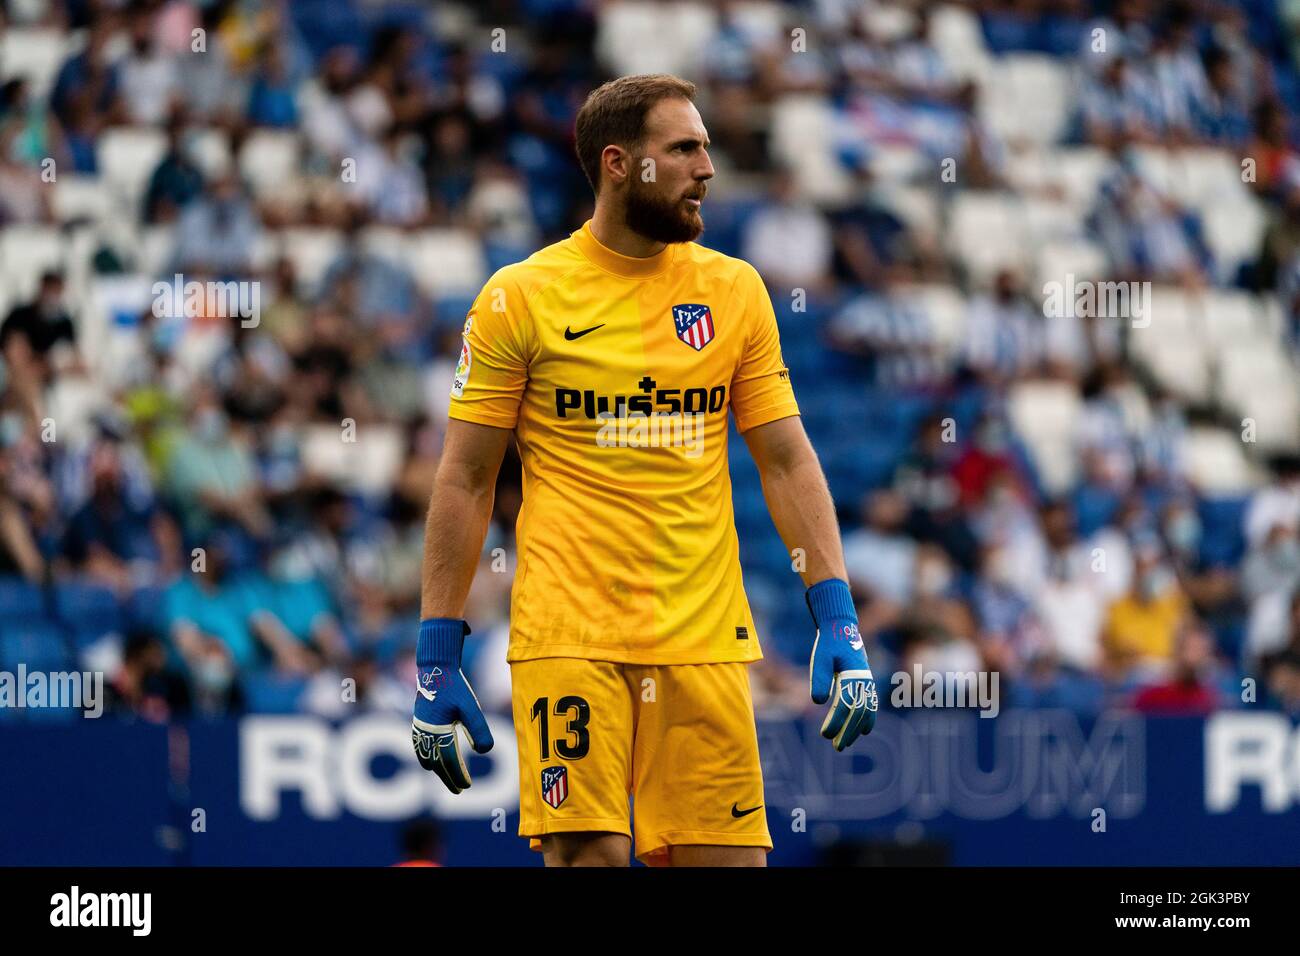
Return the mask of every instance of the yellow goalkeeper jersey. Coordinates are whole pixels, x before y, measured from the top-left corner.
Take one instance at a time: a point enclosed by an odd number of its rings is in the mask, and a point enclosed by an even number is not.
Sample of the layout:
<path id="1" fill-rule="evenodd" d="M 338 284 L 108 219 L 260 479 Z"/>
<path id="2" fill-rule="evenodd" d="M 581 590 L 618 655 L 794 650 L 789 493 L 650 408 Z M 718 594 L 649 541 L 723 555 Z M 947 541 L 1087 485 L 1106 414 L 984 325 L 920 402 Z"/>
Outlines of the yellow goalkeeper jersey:
<path id="1" fill-rule="evenodd" d="M 691 243 L 673 244 L 651 258 L 628 258 L 600 244 L 587 223 L 569 237 L 493 274 L 468 314 L 450 402 L 450 418 L 514 430 L 523 468 L 523 501 L 517 524 L 518 566 L 513 584 L 508 661 L 570 656 L 635 664 L 684 664 L 756 660 L 762 656 L 741 578 L 728 467 L 728 410 L 741 431 L 798 413 L 770 299 L 759 275 L 750 264 Z"/>

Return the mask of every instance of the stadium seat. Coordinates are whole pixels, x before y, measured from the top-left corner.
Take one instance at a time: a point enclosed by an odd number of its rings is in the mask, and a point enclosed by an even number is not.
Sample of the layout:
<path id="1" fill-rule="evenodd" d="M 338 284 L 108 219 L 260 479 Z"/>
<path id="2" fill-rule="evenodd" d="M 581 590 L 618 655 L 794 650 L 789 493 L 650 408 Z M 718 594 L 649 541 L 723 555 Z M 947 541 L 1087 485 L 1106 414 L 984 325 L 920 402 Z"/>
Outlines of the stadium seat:
<path id="1" fill-rule="evenodd" d="M 1009 194 L 964 192 L 958 194 L 950 205 L 947 239 L 949 249 L 977 283 L 987 283 L 1000 269 L 1017 267 L 1025 259 L 1020 202 Z"/>
<path id="2" fill-rule="evenodd" d="M 1232 347 L 1247 346 L 1255 343 L 1268 344 L 1273 341 L 1265 330 L 1262 318 L 1262 305 L 1248 293 L 1210 289 L 1201 298 L 1201 326 L 1206 342 L 1212 347 Z"/>
<path id="3" fill-rule="evenodd" d="M 194 131 L 192 145 L 192 154 L 197 165 L 207 179 L 216 179 L 230 171 L 233 166 L 229 137 L 224 131 L 209 127 L 204 127 Z"/>
<path id="4" fill-rule="evenodd" d="M 935 284 L 916 286 L 901 290 L 898 294 L 901 299 L 910 303 L 927 316 L 934 339 L 948 356 L 956 356 L 961 349 L 965 334 L 966 304 L 960 293 L 951 286 Z"/>
<path id="5" fill-rule="evenodd" d="M 23 78 L 28 82 L 30 96 L 43 100 L 48 95 L 57 77 L 58 72 L 72 45 L 70 35 L 57 29 L 8 25 L 0 34 L 0 83 L 16 78 Z"/>
<path id="6" fill-rule="evenodd" d="M 109 217 L 114 202 L 108 187 L 100 177 L 61 172 L 54 185 L 52 199 L 54 213 L 60 221 L 65 223 L 76 220 L 88 220 L 98 223 Z"/>
<path id="7" fill-rule="evenodd" d="M 309 426 L 303 430 L 300 442 L 300 453 L 303 466 L 308 472 L 335 481 L 342 488 L 366 495 L 387 494 L 397 477 L 405 452 L 405 442 L 399 426 L 374 423 L 357 424 L 355 431 L 355 444 L 340 440 L 340 428 L 332 426 Z"/>
<path id="8" fill-rule="evenodd" d="M 1012 142 L 1026 140 L 1043 144 L 1056 143 L 1061 139 L 1073 110 L 1071 102 L 1071 68 L 1064 66 L 1055 58 L 1036 54 L 1014 53 L 992 61 L 992 66 L 981 85 L 977 108 L 978 116 L 997 134 Z"/>
<path id="9" fill-rule="evenodd" d="M 167 147 L 166 135 L 160 129 L 139 127 L 114 127 L 102 132 L 98 145 L 98 155 L 101 174 L 110 187 L 121 194 L 123 202 L 134 210 L 146 189 L 153 172 L 165 154 Z"/>
<path id="10" fill-rule="evenodd" d="M 1075 479 L 1079 463 L 1073 449 L 1081 403 L 1078 391 L 1068 383 L 1051 381 L 1025 381 L 1012 386 L 1007 398 L 1007 411 L 1012 427 L 1028 448 L 1045 487 L 1052 493 L 1061 493 L 1067 490 Z"/>
<path id="11" fill-rule="evenodd" d="M 21 624 L 46 619 L 46 596 L 42 589 L 20 577 L 8 576 L 0 578 L 0 623 Z"/>
<path id="12" fill-rule="evenodd" d="M 1042 286 L 1050 282 L 1067 283 L 1067 276 L 1072 275 L 1078 280 L 1096 280 L 1107 274 L 1108 265 L 1105 251 L 1094 241 L 1084 238 L 1046 240 L 1036 247 L 1035 267 L 1037 279 L 1034 291 L 1041 291 Z"/>
<path id="13" fill-rule="evenodd" d="M 70 631 L 78 647 L 83 647 L 110 633 L 121 633 L 124 629 L 124 619 L 123 610 L 114 592 L 108 588 L 88 582 L 67 581 L 54 586 L 54 610 L 57 617 Z"/>
<path id="14" fill-rule="evenodd" d="M 928 186 L 916 186 L 898 185 L 892 187 L 881 196 L 881 201 L 913 231 L 922 237 L 933 237 L 939 235 L 941 224 L 939 200 L 934 189 Z"/>
<path id="15" fill-rule="evenodd" d="M 29 671 L 60 671 L 72 667 L 72 660 L 63 629 L 56 622 L 46 619 L 18 623 L 6 621 L 0 625 L 0 668 L 12 672 L 22 663 Z"/>
<path id="16" fill-rule="evenodd" d="M 1159 340 L 1160 344 L 1145 351 L 1142 360 L 1158 382 L 1172 393 L 1190 401 L 1201 403 L 1209 402 L 1211 395 L 1210 357 L 1203 342 L 1194 338 L 1172 338 Z"/>
<path id="17" fill-rule="evenodd" d="M 488 277 L 482 247 L 478 240 L 470 233 L 454 229 L 436 229 L 416 233 L 409 238 L 407 246 L 407 264 L 418 287 L 429 296 L 453 292 L 477 293 Z"/>
<path id="18" fill-rule="evenodd" d="M 949 71 L 956 77 L 963 80 L 982 80 L 991 70 L 992 64 L 978 16 L 972 11 L 953 3 L 942 3 L 932 10 L 930 24 L 930 37 Z"/>
<path id="19" fill-rule="evenodd" d="M 1241 201 L 1250 194 L 1242 179 L 1241 159 L 1228 150 L 1211 148 L 1185 148 L 1177 154 L 1181 172 L 1175 183 L 1175 197 L 1187 205 L 1204 211 L 1224 202 Z"/>
<path id="20" fill-rule="evenodd" d="M 246 695 L 247 708 L 251 713 L 284 714 L 297 712 L 299 700 L 307 686 L 307 681 L 299 677 L 291 677 L 278 675 L 272 672 L 252 672 L 242 678 L 242 687 Z"/>
<path id="21" fill-rule="evenodd" d="M 816 201 L 831 201 L 847 197 L 849 190 L 848 177 L 842 166 L 831 154 L 832 145 L 836 140 L 837 118 L 833 108 L 823 97 L 805 94 L 786 94 L 776 99 L 771 109 L 769 125 L 770 148 L 776 161 L 793 170 L 797 178 L 801 193 Z"/>
<path id="22" fill-rule="evenodd" d="M 1261 209 L 1258 200 L 1247 194 L 1229 196 L 1205 208 L 1201 214 L 1204 239 L 1214 257 L 1215 275 L 1219 281 L 1233 281 L 1241 264 L 1253 261 L 1260 251 L 1263 234 L 1267 224 L 1267 216 Z"/>
<path id="23" fill-rule="evenodd" d="M 242 145 L 238 158 L 238 170 L 258 198 L 271 198 L 300 181 L 300 163 L 301 143 L 297 134 L 293 132 L 264 129 L 257 129 L 251 133 Z"/>
<path id="24" fill-rule="evenodd" d="M 1189 430 L 1184 449 L 1187 471 L 1192 484 L 1204 495 L 1239 495 L 1254 487 L 1259 479 L 1255 469 L 1247 459 L 1239 433 L 1220 428 L 1199 426 Z"/>
<path id="25" fill-rule="evenodd" d="M 1070 146 L 1047 151 L 1047 163 L 1054 172 L 1054 178 L 1076 204 L 1090 207 L 1096 200 L 1101 182 L 1112 168 L 1112 160 L 1103 149 L 1090 146 Z"/>
<path id="26" fill-rule="evenodd" d="M 708 61 L 708 44 L 715 34 L 717 12 L 708 4 L 697 2 L 681 2 L 665 5 L 627 0 L 617 0 L 602 7 L 596 38 L 596 53 L 601 62 L 615 75 L 669 72 L 691 79 L 700 79 L 702 65 Z"/>
<path id="27" fill-rule="evenodd" d="M 52 269 L 62 270 L 65 264 L 63 239 L 57 228 L 34 225 L 9 225 L 0 232 L 0 285 L 8 288 L 12 294 L 11 302 L 15 304 L 29 300 L 35 294 L 42 272 Z"/>
<path id="28" fill-rule="evenodd" d="M 300 288 L 315 289 L 323 279 L 331 265 L 344 252 L 344 240 L 342 234 L 332 229 L 302 227 L 282 230 L 278 235 L 279 253 L 291 260 Z"/>

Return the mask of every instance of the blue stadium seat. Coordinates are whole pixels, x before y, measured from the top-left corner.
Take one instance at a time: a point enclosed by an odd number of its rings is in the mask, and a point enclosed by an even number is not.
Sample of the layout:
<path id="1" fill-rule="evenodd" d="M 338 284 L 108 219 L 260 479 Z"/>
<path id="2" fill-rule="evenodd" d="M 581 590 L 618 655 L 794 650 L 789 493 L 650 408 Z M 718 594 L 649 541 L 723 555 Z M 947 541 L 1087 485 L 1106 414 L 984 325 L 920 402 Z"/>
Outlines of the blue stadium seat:
<path id="1" fill-rule="evenodd" d="M 164 617 L 164 598 L 166 587 L 146 587 L 135 590 L 128 598 L 123 609 L 125 618 L 124 625 L 126 629 L 140 629 L 158 632 L 164 631 L 166 624 Z"/>
<path id="2" fill-rule="evenodd" d="M 20 623 L 5 621 L 0 623 L 0 668 L 13 672 L 21 662 L 29 670 L 56 671 L 69 669 L 73 664 L 64 629 L 54 620 L 34 620 Z"/>
<path id="3" fill-rule="evenodd" d="M 259 713 L 295 713 L 298 709 L 297 704 L 308 682 L 303 678 L 280 675 L 270 671 L 248 673 L 242 679 L 242 686 L 246 696 L 248 711 Z"/>
<path id="4" fill-rule="evenodd" d="M 43 590 L 19 577 L 2 577 L 0 581 L 0 621 L 11 623 L 44 619 L 46 615 L 46 602 Z"/>
<path id="5" fill-rule="evenodd" d="M 85 582 L 70 581 L 56 585 L 54 591 L 55 615 L 71 632 L 78 647 L 82 647 L 110 633 L 123 633 L 125 617 L 122 606 L 113 591 L 103 586 Z"/>

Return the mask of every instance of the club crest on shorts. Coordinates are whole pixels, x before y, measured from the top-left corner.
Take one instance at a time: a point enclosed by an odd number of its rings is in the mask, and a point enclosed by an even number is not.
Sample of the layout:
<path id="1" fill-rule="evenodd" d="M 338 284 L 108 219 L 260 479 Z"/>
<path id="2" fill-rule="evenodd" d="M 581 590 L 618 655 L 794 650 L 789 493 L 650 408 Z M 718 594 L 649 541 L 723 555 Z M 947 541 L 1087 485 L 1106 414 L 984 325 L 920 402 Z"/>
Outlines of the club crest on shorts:
<path id="1" fill-rule="evenodd" d="M 710 307 L 702 304 L 680 304 L 672 306 L 672 313 L 678 338 L 698 351 L 710 342 L 714 336 L 714 323 Z"/>
<path id="2" fill-rule="evenodd" d="M 553 808 L 558 808 L 568 796 L 567 767 L 545 767 L 541 772 L 541 790 L 544 801 Z"/>

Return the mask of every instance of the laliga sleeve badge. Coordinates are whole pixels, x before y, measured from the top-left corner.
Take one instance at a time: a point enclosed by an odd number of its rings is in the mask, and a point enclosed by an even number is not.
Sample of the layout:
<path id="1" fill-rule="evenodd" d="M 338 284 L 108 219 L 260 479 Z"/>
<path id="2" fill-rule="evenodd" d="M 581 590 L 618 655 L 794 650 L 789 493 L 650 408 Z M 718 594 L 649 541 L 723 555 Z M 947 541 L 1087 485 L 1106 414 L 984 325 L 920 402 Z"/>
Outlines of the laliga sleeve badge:
<path id="1" fill-rule="evenodd" d="M 455 372 L 451 393 L 452 397 L 463 398 L 463 393 L 470 373 L 472 362 L 472 354 L 468 339 L 463 339 L 462 348 Z M 467 331 L 469 323 L 467 319 Z"/>

